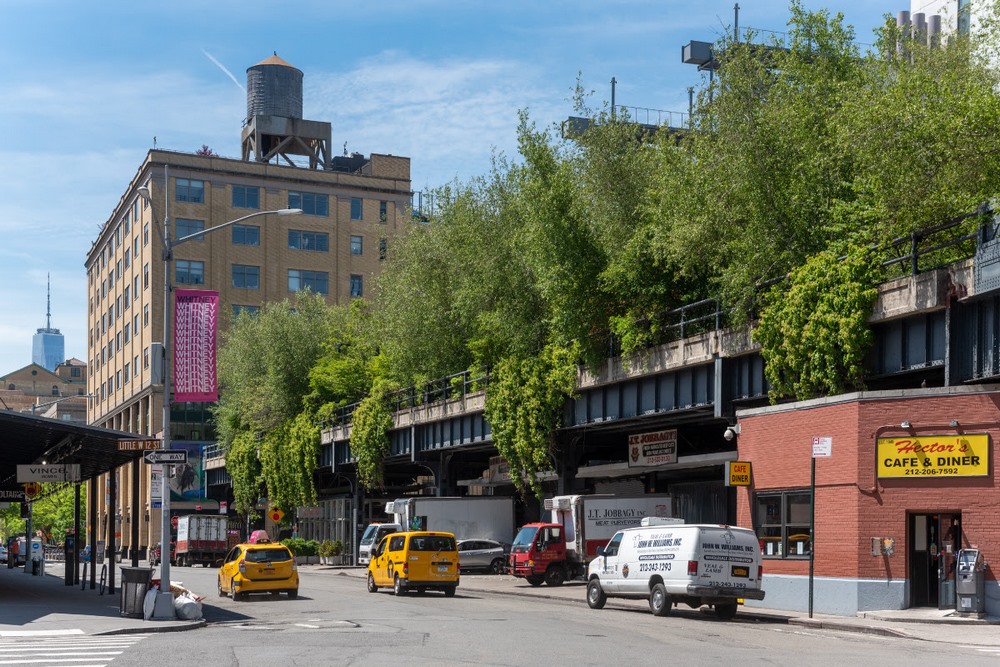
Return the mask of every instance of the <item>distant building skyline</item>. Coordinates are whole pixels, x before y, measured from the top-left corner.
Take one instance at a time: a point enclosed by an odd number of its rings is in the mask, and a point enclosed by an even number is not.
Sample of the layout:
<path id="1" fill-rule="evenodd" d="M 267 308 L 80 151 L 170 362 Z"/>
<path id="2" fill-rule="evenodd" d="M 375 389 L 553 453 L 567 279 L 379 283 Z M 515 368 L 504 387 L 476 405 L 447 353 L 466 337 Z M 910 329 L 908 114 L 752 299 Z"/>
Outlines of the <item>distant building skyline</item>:
<path id="1" fill-rule="evenodd" d="M 59 329 L 51 328 L 51 285 L 49 276 L 47 276 L 47 301 L 46 326 L 38 329 L 32 340 L 32 362 L 41 366 L 50 371 L 55 371 L 56 367 L 65 361 L 65 345 L 64 338 Z"/>

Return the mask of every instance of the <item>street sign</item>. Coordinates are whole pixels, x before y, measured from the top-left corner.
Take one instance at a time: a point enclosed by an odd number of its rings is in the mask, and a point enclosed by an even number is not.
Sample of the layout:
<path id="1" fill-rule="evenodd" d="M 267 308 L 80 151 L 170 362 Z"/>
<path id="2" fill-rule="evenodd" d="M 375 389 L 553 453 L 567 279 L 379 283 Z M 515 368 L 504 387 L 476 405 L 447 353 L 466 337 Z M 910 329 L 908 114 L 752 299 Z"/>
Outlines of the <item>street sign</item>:
<path id="1" fill-rule="evenodd" d="M 40 483 L 34 482 L 29 482 L 24 484 L 24 493 L 25 499 L 31 501 L 35 499 L 41 491 L 41 487 Z"/>
<path id="2" fill-rule="evenodd" d="M 187 450 L 157 450 L 146 452 L 143 457 L 146 463 L 153 464 L 161 463 L 172 464 L 182 464 L 187 462 L 188 453 Z"/>
<path id="3" fill-rule="evenodd" d="M 749 486 L 751 478 L 751 462 L 741 461 L 728 461 L 728 474 L 725 480 L 725 486 Z"/>
<path id="4" fill-rule="evenodd" d="M 831 457 L 832 455 L 832 437 L 812 437 L 812 458 Z"/>
<path id="5" fill-rule="evenodd" d="M 80 464 L 74 464 L 31 464 L 29 465 L 17 465 L 17 481 L 21 483 L 30 482 L 61 482 L 80 481 Z"/>
<path id="6" fill-rule="evenodd" d="M 171 527 L 175 529 L 177 528 L 179 523 L 178 516 L 172 516 L 170 519 L 170 523 Z"/>
<path id="7" fill-rule="evenodd" d="M 162 448 L 162 440 L 118 440 L 118 451 L 141 451 L 158 450 Z"/>
<path id="8" fill-rule="evenodd" d="M 277 508 L 272 508 L 270 512 L 269 511 L 269 516 L 274 523 L 280 523 L 285 515 L 281 509 Z"/>

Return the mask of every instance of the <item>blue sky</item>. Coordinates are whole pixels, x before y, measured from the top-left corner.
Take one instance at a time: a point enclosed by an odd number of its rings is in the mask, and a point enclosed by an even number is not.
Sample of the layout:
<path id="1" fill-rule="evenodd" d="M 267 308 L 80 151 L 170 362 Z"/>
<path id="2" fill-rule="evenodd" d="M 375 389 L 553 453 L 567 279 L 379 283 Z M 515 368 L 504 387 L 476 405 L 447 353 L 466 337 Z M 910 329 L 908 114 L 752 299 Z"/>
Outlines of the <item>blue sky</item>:
<path id="1" fill-rule="evenodd" d="M 414 191 L 487 173 L 493 150 L 515 157 L 517 111 L 526 108 L 541 128 L 572 115 L 571 93 L 579 73 L 585 88 L 594 90 L 593 107 L 610 99 L 610 78 L 617 78 L 616 104 L 681 112 L 688 110 L 687 87 L 701 84 L 696 68 L 680 63 L 681 46 L 691 40 L 714 41 L 733 23 L 733 0 L 619 0 L 464 2 L 453 0 L 383 0 L 379 2 L 229 0 L 152 2 L 41 0 L 0 0 L 0 128 L 0 267 L 5 287 L 0 296 L 0 375 L 31 363 L 31 336 L 45 324 L 46 274 L 52 274 L 52 325 L 64 333 L 66 356 L 86 360 L 85 254 L 155 140 L 159 148 L 192 152 L 206 144 L 220 155 L 239 158 L 241 125 L 246 113 L 246 69 L 274 53 L 304 72 L 304 118 L 333 123 L 333 150 L 410 156 Z M 838 3 L 803 0 L 804 7 L 842 12 L 862 43 L 869 43 L 882 16 L 909 8 L 909 0 L 842 0 Z M 742 0 L 739 27 L 781 32 L 786 28 L 788 3 L 778 0 Z"/>

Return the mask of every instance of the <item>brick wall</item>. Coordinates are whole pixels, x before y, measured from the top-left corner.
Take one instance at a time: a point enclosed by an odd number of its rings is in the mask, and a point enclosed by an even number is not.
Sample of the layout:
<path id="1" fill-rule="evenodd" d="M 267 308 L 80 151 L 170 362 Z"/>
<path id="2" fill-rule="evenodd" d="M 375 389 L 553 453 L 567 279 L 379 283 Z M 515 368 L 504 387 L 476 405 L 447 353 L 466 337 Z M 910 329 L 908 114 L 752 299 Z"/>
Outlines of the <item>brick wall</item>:
<path id="1" fill-rule="evenodd" d="M 908 577 L 908 515 L 921 513 L 962 512 L 963 545 L 983 549 L 987 562 L 1000 562 L 1000 525 L 994 517 L 1000 501 L 997 479 L 996 439 L 1000 434 L 1000 393 L 980 392 L 927 392 L 898 397 L 856 395 L 840 402 L 833 400 L 782 410 L 768 410 L 740 418 L 739 458 L 753 463 L 752 487 L 738 491 L 739 525 L 753 526 L 752 505 L 753 492 L 809 488 L 812 436 L 832 437 L 832 457 L 816 459 L 815 576 L 849 577 L 899 580 Z M 904 421 L 911 422 L 917 435 L 957 433 L 949 423 L 956 418 L 968 433 L 987 433 L 990 437 L 990 477 L 912 478 L 876 479 L 875 440 L 881 428 L 887 437 L 906 435 L 898 426 Z M 765 573 L 808 575 L 808 560 L 766 559 Z M 871 537 L 895 537 L 895 556 L 871 556 Z M 986 579 L 996 579 L 991 570 Z"/>

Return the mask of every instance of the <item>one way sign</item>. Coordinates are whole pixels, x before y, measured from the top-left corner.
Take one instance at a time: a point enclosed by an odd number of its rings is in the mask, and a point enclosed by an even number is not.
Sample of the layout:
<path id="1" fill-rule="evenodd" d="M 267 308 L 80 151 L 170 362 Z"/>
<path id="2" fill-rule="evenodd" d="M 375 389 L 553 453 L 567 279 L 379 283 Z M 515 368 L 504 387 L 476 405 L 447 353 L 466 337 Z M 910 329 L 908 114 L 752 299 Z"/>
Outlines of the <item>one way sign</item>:
<path id="1" fill-rule="evenodd" d="M 146 463 L 153 464 L 182 464 L 187 462 L 187 450 L 153 450 L 145 453 L 143 457 Z"/>

